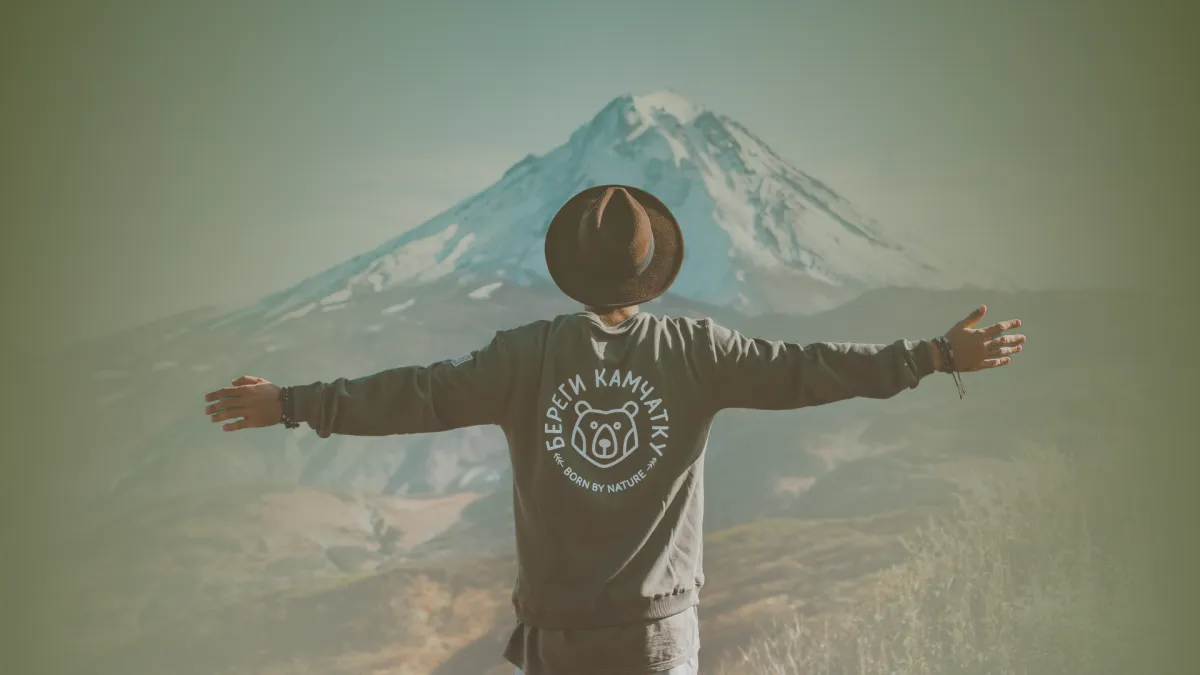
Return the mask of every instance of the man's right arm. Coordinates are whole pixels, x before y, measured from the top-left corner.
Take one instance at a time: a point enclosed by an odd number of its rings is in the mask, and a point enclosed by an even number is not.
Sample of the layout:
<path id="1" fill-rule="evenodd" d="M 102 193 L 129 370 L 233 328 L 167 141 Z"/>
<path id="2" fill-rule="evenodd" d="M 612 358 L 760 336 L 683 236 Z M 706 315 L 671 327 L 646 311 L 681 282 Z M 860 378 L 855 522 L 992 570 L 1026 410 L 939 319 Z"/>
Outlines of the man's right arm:
<path id="1" fill-rule="evenodd" d="M 328 382 L 321 381 L 286 388 L 294 421 L 308 426 L 324 439 L 332 435 L 375 436 L 437 432 L 471 426 L 502 423 L 510 401 L 515 371 L 515 350 L 508 340 L 508 332 L 497 332 L 490 343 L 457 359 L 440 361 L 426 366 L 403 366 L 356 378 L 341 377 Z M 272 426 L 282 422 L 281 388 L 265 379 L 246 376 L 233 381 L 233 386 L 206 394 L 206 413 L 215 422 L 224 422 L 224 431 Z"/>
<path id="2" fill-rule="evenodd" d="M 806 345 L 748 337 L 734 330 L 711 323 L 710 340 L 712 375 L 711 382 L 718 408 L 741 408 L 765 410 L 786 410 L 825 404 L 856 397 L 885 399 L 917 386 L 921 379 L 936 371 L 935 348 L 931 340 L 898 340 L 890 344 L 875 344 L 819 342 Z"/>
<path id="3" fill-rule="evenodd" d="M 355 379 L 342 377 L 329 382 L 316 382 L 290 388 L 295 400 L 296 421 L 307 425 L 324 439 L 334 434 L 368 436 L 438 432 L 476 425 L 501 424 L 509 403 L 514 373 L 514 350 L 507 340 L 508 332 L 501 331 L 487 345 L 458 359 L 440 361 L 431 365 L 398 367 Z"/>

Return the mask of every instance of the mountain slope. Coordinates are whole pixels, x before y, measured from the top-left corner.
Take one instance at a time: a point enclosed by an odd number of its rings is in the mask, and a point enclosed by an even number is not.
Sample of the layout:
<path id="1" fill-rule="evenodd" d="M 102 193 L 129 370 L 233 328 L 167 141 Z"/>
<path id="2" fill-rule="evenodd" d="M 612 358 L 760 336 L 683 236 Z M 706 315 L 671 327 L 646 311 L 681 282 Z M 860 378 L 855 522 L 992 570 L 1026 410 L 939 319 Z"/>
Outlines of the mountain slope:
<path id="1" fill-rule="evenodd" d="M 671 91 L 615 98 L 561 145 L 542 156 L 529 155 L 506 171 L 497 183 L 417 227 L 365 253 L 270 296 L 238 315 L 286 321 L 319 310 L 333 311 L 360 297 L 401 285 L 420 286 L 443 278 L 478 284 L 482 296 L 504 283 L 525 285 L 548 279 L 543 253 L 543 235 L 556 210 L 577 191 L 601 183 L 629 184 L 651 191 L 673 210 L 685 230 L 686 262 L 672 293 L 750 313 L 766 311 L 812 311 L 833 305 L 867 288 L 890 286 L 957 286 L 974 279 L 948 261 L 937 259 L 905 234 L 860 215 L 847 201 L 817 179 L 795 168 L 739 123 L 694 104 Z"/>

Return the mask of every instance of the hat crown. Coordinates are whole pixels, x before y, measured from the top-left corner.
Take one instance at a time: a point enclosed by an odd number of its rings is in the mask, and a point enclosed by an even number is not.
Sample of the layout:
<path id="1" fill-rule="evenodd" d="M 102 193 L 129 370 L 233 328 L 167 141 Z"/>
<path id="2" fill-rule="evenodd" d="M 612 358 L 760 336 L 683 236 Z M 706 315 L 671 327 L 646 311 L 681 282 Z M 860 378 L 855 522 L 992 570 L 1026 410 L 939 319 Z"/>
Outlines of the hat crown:
<path id="1" fill-rule="evenodd" d="M 610 186 L 583 211 L 579 231 L 580 245 L 593 274 L 607 279 L 623 279 L 633 277 L 642 272 L 653 258 L 654 248 L 654 238 L 649 215 L 646 210 L 629 191 L 619 186 Z"/>
<path id="2" fill-rule="evenodd" d="M 571 298 L 588 306 L 612 308 L 625 307 L 649 301 L 665 293 L 679 273 L 683 260 L 683 234 L 677 221 L 666 205 L 651 193 L 637 187 L 617 184 L 587 186 L 568 200 L 555 214 L 546 231 L 545 249 L 547 269 L 555 284 Z"/>

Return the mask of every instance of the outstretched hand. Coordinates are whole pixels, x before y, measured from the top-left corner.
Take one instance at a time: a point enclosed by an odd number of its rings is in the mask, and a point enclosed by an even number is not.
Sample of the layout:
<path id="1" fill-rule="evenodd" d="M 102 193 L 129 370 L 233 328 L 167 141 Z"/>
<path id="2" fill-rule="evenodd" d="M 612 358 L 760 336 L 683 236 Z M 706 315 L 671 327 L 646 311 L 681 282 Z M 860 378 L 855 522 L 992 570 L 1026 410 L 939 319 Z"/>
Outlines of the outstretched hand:
<path id="1" fill-rule="evenodd" d="M 954 325 L 945 335 L 952 349 L 955 369 L 960 372 L 972 372 L 1006 365 L 1010 363 L 1013 354 L 1020 352 L 1027 336 L 1020 334 L 1001 335 L 1022 325 L 1019 319 L 1006 320 L 979 329 L 972 327 L 984 317 L 987 311 L 986 305 L 981 305 L 968 316 Z"/>
<path id="2" fill-rule="evenodd" d="M 280 400 L 280 388 L 266 379 L 250 376 L 243 376 L 232 381 L 232 386 L 208 393 L 204 400 L 211 403 L 205 410 L 205 414 L 210 416 L 213 423 L 240 418 L 238 421 L 225 423 L 221 428 L 225 431 L 234 431 L 247 428 L 266 427 L 280 423 L 282 415 L 282 404 Z"/>

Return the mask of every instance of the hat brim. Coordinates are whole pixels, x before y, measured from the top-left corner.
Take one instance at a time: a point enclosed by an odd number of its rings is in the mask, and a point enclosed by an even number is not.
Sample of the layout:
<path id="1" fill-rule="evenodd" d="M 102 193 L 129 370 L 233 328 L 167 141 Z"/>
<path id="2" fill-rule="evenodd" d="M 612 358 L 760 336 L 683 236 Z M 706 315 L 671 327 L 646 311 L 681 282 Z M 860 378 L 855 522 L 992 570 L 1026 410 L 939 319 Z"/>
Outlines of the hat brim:
<path id="1" fill-rule="evenodd" d="M 675 281 L 681 269 L 684 251 L 683 238 L 679 224 L 666 206 L 658 199 L 646 191 L 623 185 L 601 185 L 584 190 L 570 199 L 554 216 L 546 233 L 545 248 L 546 261 L 551 278 L 566 295 L 587 306 L 617 308 L 644 303 L 665 293 Z M 596 279 L 587 274 L 588 265 L 583 264 L 587 252 L 580 249 L 577 233 L 582 216 L 589 203 L 603 194 L 610 187 L 623 187 L 641 204 L 648 214 L 654 239 L 654 250 L 650 261 L 641 273 L 626 280 L 611 282 Z"/>

